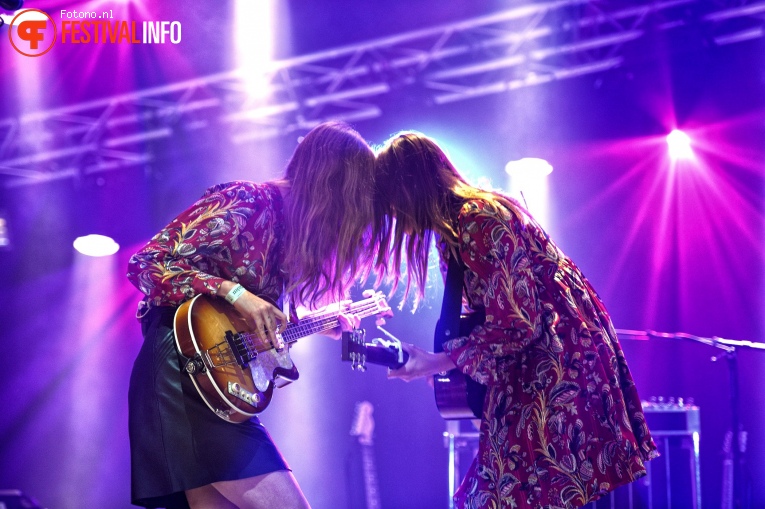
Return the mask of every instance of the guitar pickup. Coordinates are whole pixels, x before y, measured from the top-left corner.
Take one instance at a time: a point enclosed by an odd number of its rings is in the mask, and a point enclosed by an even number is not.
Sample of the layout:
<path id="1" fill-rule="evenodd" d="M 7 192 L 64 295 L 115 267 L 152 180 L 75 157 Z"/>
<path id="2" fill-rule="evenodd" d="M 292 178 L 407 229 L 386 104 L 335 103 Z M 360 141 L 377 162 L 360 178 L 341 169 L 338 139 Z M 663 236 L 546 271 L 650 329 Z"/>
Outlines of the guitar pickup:
<path id="1" fill-rule="evenodd" d="M 241 333 L 236 333 L 236 334 L 229 330 L 225 331 L 225 340 L 238 365 L 243 368 L 251 361 L 256 359 L 258 354 L 252 347 L 248 348 L 248 343 Z"/>
<path id="2" fill-rule="evenodd" d="M 255 406 L 260 402 L 260 396 L 245 389 L 238 383 L 229 381 L 227 387 L 228 393 L 249 404 Z"/>

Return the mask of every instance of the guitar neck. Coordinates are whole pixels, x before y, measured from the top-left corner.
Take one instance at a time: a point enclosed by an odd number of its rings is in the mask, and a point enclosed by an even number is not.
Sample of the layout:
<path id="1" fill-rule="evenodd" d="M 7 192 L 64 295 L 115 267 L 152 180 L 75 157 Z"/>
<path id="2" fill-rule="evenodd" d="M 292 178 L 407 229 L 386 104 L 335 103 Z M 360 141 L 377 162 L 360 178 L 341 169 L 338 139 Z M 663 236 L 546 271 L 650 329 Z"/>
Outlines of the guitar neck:
<path id="1" fill-rule="evenodd" d="M 339 325 L 339 319 L 340 311 L 331 311 L 306 316 L 297 323 L 290 323 L 282 334 L 282 338 L 286 344 L 292 343 L 303 337 L 333 329 Z M 361 318 L 373 315 L 379 311 L 378 301 L 374 298 L 369 298 L 351 304 L 348 309 L 343 311 L 349 314 L 353 314 Z"/>
<path id="2" fill-rule="evenodd" d="M 361 455 L 361 463 L 364 485 L 364 505 L 365 509 L 380 509 L 381 505 L 379 495 L 379 489 L 372 445 L 372 436 L 374 428 L 373 407 L 369 401 L 364 401 L 356 404 L 354 420 L 351 430 L 351 435 L 357 436 L 357 442 Z M 358 506 L 358 500 L 356 500 L 354 506 Z"/>
<path id="3" fill-rule="evenodd" d="M 380 509 L 381 506 L 375 461 L 374 460 L 374 454 L 371 445 L 361 445 L 363 474 L 364 478 L 366 509 Z"/>

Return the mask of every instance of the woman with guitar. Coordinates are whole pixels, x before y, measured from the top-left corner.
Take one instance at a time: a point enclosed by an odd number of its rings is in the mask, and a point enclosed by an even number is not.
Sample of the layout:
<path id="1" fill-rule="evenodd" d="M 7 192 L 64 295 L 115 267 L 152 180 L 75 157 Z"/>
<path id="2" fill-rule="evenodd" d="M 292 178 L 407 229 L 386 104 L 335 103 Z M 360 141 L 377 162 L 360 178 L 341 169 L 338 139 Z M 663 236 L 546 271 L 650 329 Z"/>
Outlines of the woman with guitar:
<path id="1" fill-rule="evenodd" d="M 231 305 L 255 332 L 246 340 L 270 345 L 272 353 L 285 347 L 280 334 L 287 326 L 288 314 L 275 305 L 285 295 L 293 305 L 344 298 L 358 272 L 367 271 L 370 263 L 367 229 L 371 221 L 374 153 L 358 133 L 345 124 L 332 122 L 318 125 L 300 141 L 281 180 L 262 183 L 239 181 L 214 186 L 162 230 L 129 260 L 128 277 L 146 296 L 138 308 L 145 341 L 134 366 L 129 389 L 129 424 L 132 466 L 132 503 L 147 507 L 238 508 L 305 508 L 310 507 L 287 465 L 256 416 L 234 424 L 227 414 L 206 406 L 192 373 L 213 371 L 217 353 L 211 350 L 191 360 L 176 350 L 173 319 L 180 304 L 201 295 L 218 306 Z M 340 313 L 333 323 L 348 329 L 358 324 L 358 316 Z M 258 397 L 229 382 L 228 392 L 243 401 Z M 240 344 L 245 335 L 230 334 L 222 341 Z"/>
<path id="2" fill-rule="evenodd" d="M 446 277 L 445 302 L 456 287 L 457 316 L 462 298 L 468 308 L 483 315 L 483 322 L 466 332 L 454 333 L 461 326 L 445 327 L 439 321 L 443 341 L 435 354 L 411 345 L 403 345 L 410 358 L 403 367 L 391 371 L 389 376 L 407 381 L 435 375 L 436 382 L 455 367 L 486 390 L 477 412 L 481 418 L 478 454 L 455 496 L 455 508 L 571 508 L 583 506 L 619 486 L 646 475 L 644 462 L 658 455 L 645 421 L 640 400 L 606 309 L 580 270 L 556 245 L 520 204 L 508 197 L 469 185 L 433 140 L 417 132 L 403 132 L 389 139 L 376 156 L 375 239 L 379 249 L 376 265 L 380 277 L 397 285 L 401 279 L 401 258 L 406 260 L 406 296 L 413 288 L 417 301 L 425 292 L 430 242 L 435 238 Z"/>

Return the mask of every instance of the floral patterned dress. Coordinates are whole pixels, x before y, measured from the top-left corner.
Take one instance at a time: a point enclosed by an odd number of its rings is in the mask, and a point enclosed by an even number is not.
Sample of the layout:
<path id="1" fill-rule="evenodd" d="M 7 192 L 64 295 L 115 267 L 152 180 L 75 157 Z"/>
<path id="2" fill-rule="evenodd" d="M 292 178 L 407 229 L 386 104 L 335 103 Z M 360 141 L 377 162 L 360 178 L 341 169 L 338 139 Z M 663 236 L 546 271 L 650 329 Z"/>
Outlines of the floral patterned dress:
<path id="1" fill-rule="evenodd" d="M 275 186 L 242 181 L 235 181 L 210 187 L 201 199 L 177 217 L 130 260 L 127 274 L 132 283 L 147 296 L 142 307 L 176 305 L 200 293 L 215 295 L 222 282 L 228 280 L 239 283 L 251 292 L 277 300 L 282 292 L 284 281 L 279 267 L 283 257 L 283 208 L 281 196 Z"/>
<path id="2" fill-rule="evenodd" d="M 607 311 L 583 274 L 560 250 L 535 221 L 520 210 L 495 209 L 482 201 L 468 201 L 462 208 L 458 219 L 459 253 L 465 269 L 465 296 L 472 309 L 485 308 L 486 321 L 467 336 L 447 341 L 443 348 L 463 373 L 488 386 L 480 428 L 479 451 L 454 499 L 459 508 L 573 508 L 582 506 L 646 474 L 644 462 L 659 455 L 647 427 L 640 400 Z M 450 254 L 444 243 L 439 244 L 443 270 Z"/>

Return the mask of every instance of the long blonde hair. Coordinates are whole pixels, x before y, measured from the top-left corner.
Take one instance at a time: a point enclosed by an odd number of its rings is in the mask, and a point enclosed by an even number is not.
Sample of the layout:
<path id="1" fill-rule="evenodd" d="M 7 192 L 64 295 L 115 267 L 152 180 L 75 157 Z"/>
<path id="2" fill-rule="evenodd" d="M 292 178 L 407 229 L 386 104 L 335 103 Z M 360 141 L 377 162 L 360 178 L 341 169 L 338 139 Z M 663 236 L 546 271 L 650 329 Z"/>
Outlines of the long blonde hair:
<path id="1" fill-rule="evenodd" d="M 286 253 L 283 266 L 289 277 L 287 292 L 298 302 L 305 302 L 309 298 L 320 300 L 324 297 L 335 299 L 344 298 L 358 273 L 368 274 L 372 263 L 369 228 L 373 215 L 373 189 L 374 152 L 359 134 L 348 125 L 340 122 L 326 122 L 314 128 L 300 141 L 287 166 L 283 179 L 289 183 L 290 191 L 285 201 L 286 227 Z"/>
<path id="2" fill-rule="evenodd" d="M 429 249 L 435 234 L 439 234 L 456 252 L 459 242 L 456 229 L 459 210 L 469 200 L 481 200 L 491 207 L 504 207 L 510 210 L 517 210 L 518 206 L 511 198 L 472 186 L 465 180 L 435 141 L 418 132 L 404 131 L 392 136 L 378 152 L 375 165 L 375 216 L 373 235 L 376 252 L 375 269 L 379 282 L 392 282 L 392 294 L 402 280 L 401 261 L 406 260 L 406 281 L 404 301 L 415 286 L 415 308 L 424 295 L 427 278 Z"/>

